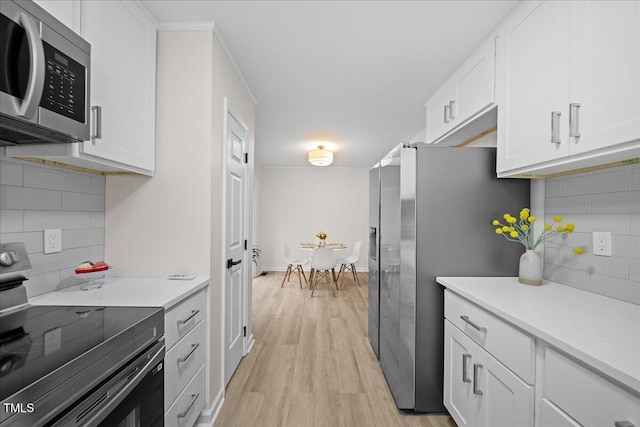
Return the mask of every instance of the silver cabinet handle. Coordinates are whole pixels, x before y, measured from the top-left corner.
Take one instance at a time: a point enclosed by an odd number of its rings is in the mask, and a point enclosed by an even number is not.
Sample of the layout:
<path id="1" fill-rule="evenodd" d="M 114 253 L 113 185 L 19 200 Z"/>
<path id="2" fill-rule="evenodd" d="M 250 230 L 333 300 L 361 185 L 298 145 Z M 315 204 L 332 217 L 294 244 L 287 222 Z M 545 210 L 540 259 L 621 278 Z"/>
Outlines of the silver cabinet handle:
<path id="1" fill-rule="evenodd" d="M 471 358 L 471 354 L 465 353 L 463 356 L 462 361 L 463 365 L 462 372 L 462 381 L 465 383 L 470 383 L 471 379 L 467 377 L 467 360 Z"/>
<path id="2" fill-rule="evenodd" d="M 468 316 L 466 315 L 461 315 L 460 318 L 465 322 L 471 326 L 475 329 L 481 332 L 486 332 L 487 330 L 487 328 L 478 326 L 477 324 L 470 320 Z"/>
<path id="3" fill-rule="evenodd" d="M 449 123 L 450 111 L 450 107 L 449 105 L 445 105 L 444 108 L 444 121 L 445 123 Z"/>
<path id="4" fill-rule="evenodd" d="M 101 139 L 101 131 L 102 111 L 101 106 L 91 106 L 92 120 L 92 133 L 90 137 L 91 140 L 97 139 Z"/>
<path id="5" fill-rule="evenodd" d="M 196 316 L 199 312 L 199 310 L 192 310 L 191 314 L 185 319 L 176 321 L 179 325 L 187 323 L 189 321 Z"/>
<path id="6" fill-rule="evenodd" d="M 199 394 L 193 394 L 191 395 L 192 399 L 190 403 L 186 409 L 181 413 L 177 414 L 178 419 L 179 418 L 183 418 L 186 417 L 189 412 L 192 408 L 199 396 Z"/>
<path id="7" fill-rule="evenodd" d="M 455 119 L 456 116 L 455 111 L 455 106 L 456 102 L 455 100 L 451 100 L 449 103 L 449 116 L 451 120 Z"/>
<path id="8" fill-rule="evenodd" d="M 560 120 L 561 112 L 553 111 L 551 114 L 551 142 L 556 144 L 561 143 L 560 136 L 559 137 L 560 131 Z"/>
<path id="9" fill-rule="evenodd" d="M 197 344 L 192 344 L 192 348 L 189 353 L 185 356 L 177 359 L 178 363 L 183 363 L 187 361 L 194 353 L 199 346 L 199 343 L 195 343 Z"/>
<path id="10" fill-rule="evenodd" d="M 24 98 L 20 105 L 15 105 L 18 115 L 22 117 L 33 118 L 39 106 L 41 97 L 43 92 L 45 76 L 45 58 L 43 44 L 40 35 L 39 26 L 30 16 L 23 12 L 18 13 L 18 24 L 22 25 L 27 35 L 27 40 L 30 51 L 30 71 L 29 78 Z"/>
<path id="11" fill-rule="evenodd" d="M 635 427 L 633 423 L 629 421 L 615 421 L 614 424 L 615 427 Z"/>
<path id="12" fill-rule="evenodd" d="M 570 103 L 569 120 L 570 132 L 569 137 L 580 137 L 579 124 L 579 111 L 581 104 L 579 103 Z"/>
<path id="13" fill-rule="evenodd" d="M 473 373 L 473 393 L 477 395 L 483 395 L 483 392 L 480 390 L 478 385 L 479 381 L 479 370 L 484 367 L 483 366 L 482 364 L 474 364 L 473 367 L 474 368 Z"/>

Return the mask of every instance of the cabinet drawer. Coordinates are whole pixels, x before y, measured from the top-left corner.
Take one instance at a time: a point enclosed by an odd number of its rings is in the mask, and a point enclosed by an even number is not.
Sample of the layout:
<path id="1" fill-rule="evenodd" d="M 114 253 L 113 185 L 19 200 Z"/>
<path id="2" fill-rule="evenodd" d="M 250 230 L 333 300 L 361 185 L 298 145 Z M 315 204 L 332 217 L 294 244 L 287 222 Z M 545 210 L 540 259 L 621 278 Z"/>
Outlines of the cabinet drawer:
<path id="1" fill-rule="evenodd" d="M 537 427 L 545 427 L 549 426 L 558 427 L 581 427 L 566 414 L 552 403 L 546 399 L 542 399 L 539 420 L 537 423 Z"/>
<path id="2" fill-rule="evenodd" d="M 195 373 L 204 363 L 205 329 L 205 322 L 201 322 L 173 347 L 165 356 L 165 368 L 164 372 L 165 386 L 165 409 L 169 407 L 175 398 L 191 379 Z"/>
<path id="3" fill-rule="evenodd" d="M 196 374 L 166 413 L 164 417 L 164 425 L 166 426 L 193 427 L 204 407 L 204 367 L 201 367 Z"/>
<path id="4" fill-rule="evenodd" d="M 165 344 L 168 351 L 198 323 L 204 318 L 205 308 L 204 290 L 195 294 L 168 310 L 165 315 Z"/>
<path id="5" fill-rule="evenodd" d="M 635 426 L 640 426 L 640 397 L 635 396 L 610 382 L 600 375 L 547 347 L 545 350 L 544 381 L 543 397 L 551 401 L 580 424 L 589 427 L 614 426 L 616 421 L 629 421 Z"/>
<path id="6" fill-rule="evenodd" d="M 535 370 L 535 339 L 520 330 L 460 296 L 446 289 L 445 294 L 445 317 L 459 329 L 485 349 L 522 379 L 529 384 L 534 384 Z"/>

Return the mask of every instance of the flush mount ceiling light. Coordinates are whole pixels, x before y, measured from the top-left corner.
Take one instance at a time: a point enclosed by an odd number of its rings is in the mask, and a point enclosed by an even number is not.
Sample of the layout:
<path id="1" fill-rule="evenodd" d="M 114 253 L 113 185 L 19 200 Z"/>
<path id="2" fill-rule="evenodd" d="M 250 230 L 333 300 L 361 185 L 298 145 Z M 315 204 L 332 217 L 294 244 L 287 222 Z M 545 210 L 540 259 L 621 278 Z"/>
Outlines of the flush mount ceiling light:
<path id="1" fill-rule="evenodd" d="M 317 166 L 326 166 L 330 165 L 333 161 L 333 152 L 325 149 L 323 145 L 319 145 L 316 150 L 311 150 L 308 155 L 308 160 L 312 165 Z"/>

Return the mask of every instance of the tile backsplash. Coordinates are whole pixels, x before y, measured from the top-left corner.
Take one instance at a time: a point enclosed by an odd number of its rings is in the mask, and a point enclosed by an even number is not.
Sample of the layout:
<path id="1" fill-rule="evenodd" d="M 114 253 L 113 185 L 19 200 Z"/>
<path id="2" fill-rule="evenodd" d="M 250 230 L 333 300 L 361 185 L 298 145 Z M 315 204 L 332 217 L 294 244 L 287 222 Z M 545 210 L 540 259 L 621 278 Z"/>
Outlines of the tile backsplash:
<path id="1" fill-rule="evenodd" d="M 633 164 L 581 174 L 547 179 L 545 185 L 545 224 L 553 223 L 553 216 L 562 215 L 565 222 L 574 222 L 577 231 L 564 239 L 559 234 L 545 243 L 544 278 L 560 283 L 636 304 L 640 306 L 640 164 Z M 592 235 L 594 231 L 612 232 L 612 256 L 608 257 L 592 255 Z M 584 247 L 585 252 L 582 256 L 574 255 L 571 248 L 565 245 Z"/>
<path id="2" fill-rule="evenodd" d="M 74 274 L 74 267 L 86 260 L 102 260 L 104 256 L 105 177 L 62 169 L 4 157 L 0 153 L 0 242 L 24 242 L 33 268 L 27 275 L 29 279 L 26 283 L 27 292 L 30 297 L 79 283 Z M 62 228 L 62 252 L 44 255 L 44 229 Z"/>

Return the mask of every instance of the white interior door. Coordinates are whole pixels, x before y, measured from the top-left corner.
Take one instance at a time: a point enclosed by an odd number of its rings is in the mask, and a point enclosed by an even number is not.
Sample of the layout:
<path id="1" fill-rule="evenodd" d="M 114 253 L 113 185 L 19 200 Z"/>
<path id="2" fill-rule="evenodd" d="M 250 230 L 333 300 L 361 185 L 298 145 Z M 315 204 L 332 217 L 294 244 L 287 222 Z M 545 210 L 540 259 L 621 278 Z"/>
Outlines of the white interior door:
<path id="1" fill-rule="evenodd" d="M 225 258 L 226 262 L 225 287 L 225 384 L 229 382 L 243 355 L 244 349 L 244 332 L 245 282 L 247 278 L 245 265 L 246 261 L 245 253 L 246 223 L 245 188 L 245 165 L 244 161 L 247 136 L 247 128 L 232 114 L 227 109 L 225 154 L 226 158 L 226 202 L 225 225 Z"/>

